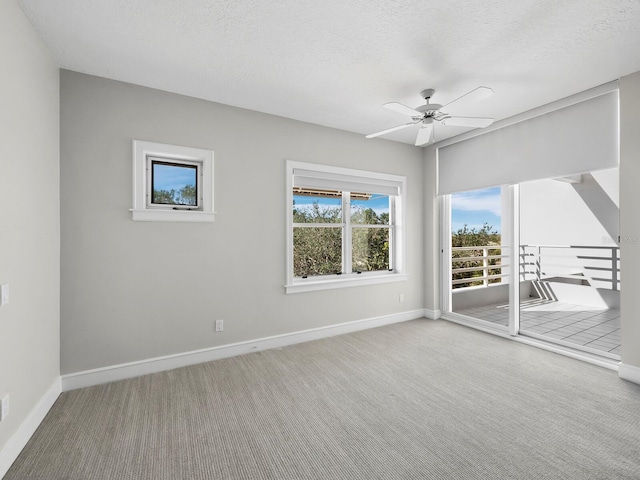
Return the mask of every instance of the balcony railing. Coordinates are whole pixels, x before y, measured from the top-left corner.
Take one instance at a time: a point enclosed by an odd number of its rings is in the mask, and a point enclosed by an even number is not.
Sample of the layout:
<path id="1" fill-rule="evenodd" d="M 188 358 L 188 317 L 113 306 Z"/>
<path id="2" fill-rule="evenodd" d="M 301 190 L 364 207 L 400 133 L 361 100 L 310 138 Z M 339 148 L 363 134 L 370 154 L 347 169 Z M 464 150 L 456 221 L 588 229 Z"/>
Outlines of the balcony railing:
<path id="1" fill-rule="evenodd" d="M 572 246 L 550 245 L 520 245 L 520 281 L 556 279 L 560 281 L 580 283 L 612 290 L 620 290 L 620 273 L 619 246 Z M 480 246 L 452 247 L 451 269 L 452 275 L 452 288 L 465 288 L 473 286 L 485 286 L 508 281 L 508 245 L 485 245 Z"/>
<path id="2" fill-rule="evenodd" d="M 520 245 L 520 280 L 544 280 L 555 279 L 572 283 L 580 283 L 616 291 L 620 289 L 620 259 L 618 246 L 540 245 Z"/>
<path id="3" fill-rule="evenodd" d="M 501 283 L 503 278 L 508 276 L 508 265 L 506 261 L 508 258 L 508 246 L 498 245 L 452 247 L 452 284 L 453 288 L 463 288 L 473 286 L 487 286 L 494 283 Z"/>

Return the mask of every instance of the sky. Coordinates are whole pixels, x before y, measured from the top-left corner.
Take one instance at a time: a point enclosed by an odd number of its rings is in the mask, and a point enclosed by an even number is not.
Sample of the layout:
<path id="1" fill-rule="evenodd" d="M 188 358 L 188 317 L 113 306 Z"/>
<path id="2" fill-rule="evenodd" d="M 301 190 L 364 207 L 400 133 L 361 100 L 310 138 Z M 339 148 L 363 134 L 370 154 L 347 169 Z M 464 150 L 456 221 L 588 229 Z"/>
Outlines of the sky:
<path id="1" fill-rule="evenodd" d="M 373 194 L 369 200 L 351 200 L 352 207 L 357 206 L 361 206 L 365 208 L 372 208 L 378 215 L 382 213 L 389 213 L 389 196 L 383 195 Z M 310 208 L 314 202 L 318 202 L 320 206 L 341 206 L 341 198 L 302 196 L 294 195 L 293 197 L 296 207 L 301 209 Z"/>
<path id="2" fill-rule="evenodd" d="M 155 164 L 154 163 L 153 168 L 154 179 L 153 180 L 155 190 L 180 190 L 186 185 L 195 185 L 196 181 L 196 169 L 192 168 L 178 167 L 169 165 Z"/>
<path id="3" fill-rule="evenodd" d="M 495 231 L 501 234 L 501 190 L 499 186 L 487 189 L 459 193 L 451 195 L 451 227 L 454 232 L 466 225 L 470 228 L 480 229 L 485 222 L 492 226 Z M 314 202 L 318 202 L 322 206 L 341 206 L 341 199 L 337 198 L 302 196 L 293 195 L 296 207 L 301 209 L 310 208 Z M 375 194 L 368 200 L 352 200 L 352 206 L 356 205 L 374 209 L 378 214 L 389 211 L 388 196 Z"/>
<path id="4" fill-rule="evenodd" d="M 496 232 L 501 233 L 501 191 L 500 186 L 486 189 L 459 193 L 451 195 L 451 226 L 452 232 L 459 230 L 466 224 L 470 228 L 480 229 L 485 222 L 491 225 Z"/>

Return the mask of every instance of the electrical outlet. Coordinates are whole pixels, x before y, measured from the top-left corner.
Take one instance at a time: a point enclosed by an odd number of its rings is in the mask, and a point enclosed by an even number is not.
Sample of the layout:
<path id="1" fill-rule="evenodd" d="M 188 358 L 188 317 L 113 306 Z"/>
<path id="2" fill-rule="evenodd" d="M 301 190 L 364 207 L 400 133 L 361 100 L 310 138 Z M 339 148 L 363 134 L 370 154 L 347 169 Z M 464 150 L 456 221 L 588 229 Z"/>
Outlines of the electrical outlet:
<path id="1" fill-rule="evenodd" d="M 223 324 L 223 320 L 220 319 L 215 321 L 215 331 L 218 332 L 223 331 L 224 326 Z"/>
<path id="2" fill-rule="evenodd" d="M 404 294 L 399 294 L 399 301 L 400 303 L 404 303 Z"/>
<path id="3" fill-rule="evenodd" d="M 0 403 L 0 421 L 3 421 L 9 414 L 9 393 L 2 398 L 2 399 Z"/>

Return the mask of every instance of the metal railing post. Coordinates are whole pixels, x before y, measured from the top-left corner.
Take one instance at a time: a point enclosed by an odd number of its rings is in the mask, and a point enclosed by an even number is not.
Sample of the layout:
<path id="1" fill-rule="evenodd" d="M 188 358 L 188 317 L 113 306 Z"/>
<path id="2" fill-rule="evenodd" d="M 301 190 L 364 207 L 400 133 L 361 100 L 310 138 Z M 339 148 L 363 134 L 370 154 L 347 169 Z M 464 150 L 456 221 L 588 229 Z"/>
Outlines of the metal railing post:
<path id="1" fill-rule="evenodd" d="M 618 247 L 611 247 L 611 260 L 612 282 L 612 290 L 618 290 L 618 264 L 617 257 Z"/>

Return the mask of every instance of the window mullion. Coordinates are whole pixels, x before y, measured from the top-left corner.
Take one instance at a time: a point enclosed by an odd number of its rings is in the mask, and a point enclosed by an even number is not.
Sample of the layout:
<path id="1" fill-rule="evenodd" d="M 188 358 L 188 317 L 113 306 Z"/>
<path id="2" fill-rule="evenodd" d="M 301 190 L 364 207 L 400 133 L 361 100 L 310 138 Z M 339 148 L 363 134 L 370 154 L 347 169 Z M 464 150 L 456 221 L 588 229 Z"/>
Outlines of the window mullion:
<path id="1" fill-rule="evenodd" d="M 343 242 L 342 246 L 343 248 L 343 271 L 346 275 L 352 273 L 352 248 L 351 213 L 351 207 L 350 192 L 343 191 L 342 194 L 343 229 L 343 236 L 342 234 Z"/>
<path id="2" fill-rule="evenodd" d="M 389 270 L 395 270 L 396 240 L 396 197 L 390 197 L 389 200 L 390 201 L 389 210 Z"/>

